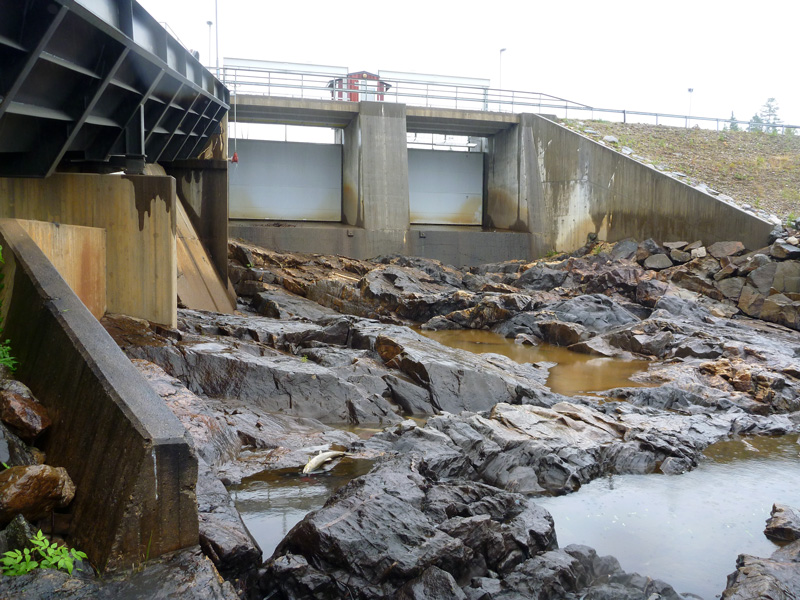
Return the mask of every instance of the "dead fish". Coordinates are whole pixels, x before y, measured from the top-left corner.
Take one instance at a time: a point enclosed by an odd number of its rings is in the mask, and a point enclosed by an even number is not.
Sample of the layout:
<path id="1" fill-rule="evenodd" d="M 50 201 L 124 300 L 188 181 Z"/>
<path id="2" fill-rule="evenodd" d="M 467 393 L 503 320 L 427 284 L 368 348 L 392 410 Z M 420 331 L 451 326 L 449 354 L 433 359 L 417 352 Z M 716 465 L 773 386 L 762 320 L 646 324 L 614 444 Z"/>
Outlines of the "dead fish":
<path id="1" fill-rule="evenodd" d="M 308 463 L 305 466 L 302 471 L 303 474 L 308 474 L 320 468 L 324 464 L 336 458 L 346 455 L 346 453 L 342 451 L 328 451 L 324 452 L 321 452 L 309 459 Z"/>

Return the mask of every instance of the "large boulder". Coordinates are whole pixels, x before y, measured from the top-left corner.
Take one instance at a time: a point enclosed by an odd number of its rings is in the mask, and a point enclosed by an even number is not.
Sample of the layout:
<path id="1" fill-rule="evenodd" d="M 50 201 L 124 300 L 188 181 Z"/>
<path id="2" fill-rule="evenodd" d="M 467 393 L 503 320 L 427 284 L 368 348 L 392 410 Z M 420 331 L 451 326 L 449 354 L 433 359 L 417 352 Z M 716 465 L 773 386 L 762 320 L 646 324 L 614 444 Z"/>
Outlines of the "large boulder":
<path id="1" fill-rule="evenodd" d="M 64 468 L 43 465 L 11 467 L 0 472 L 0 524 L 8 524 L 18 513 L 31 521 L 45 517 L 55 508 L 65 507 L 74 499 L 75 487 Z"/>

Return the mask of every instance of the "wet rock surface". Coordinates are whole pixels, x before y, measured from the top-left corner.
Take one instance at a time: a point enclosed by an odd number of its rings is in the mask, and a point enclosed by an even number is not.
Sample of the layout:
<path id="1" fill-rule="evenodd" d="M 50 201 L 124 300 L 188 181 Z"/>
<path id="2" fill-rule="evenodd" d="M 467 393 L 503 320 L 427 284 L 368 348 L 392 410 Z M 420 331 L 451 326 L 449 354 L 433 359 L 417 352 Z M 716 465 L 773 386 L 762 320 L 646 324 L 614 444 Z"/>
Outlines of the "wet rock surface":
<path id="1" fill-rule="evenodd" d="M 254 597 L 297 598 L 678 598 L 669 585 L 622 572 L 615 560 L 579 546 L 557 547 L 552 523 L 535 508 L 535 495 L 569 493 L 595 478 L 614 473 L 656 473 L 675 475 L 694 468 L 708 444 L 740 435 L 773 435 L 800 431 L 800 340 L 796 310 L 800 264 L 777 247 L 748 252 L 737 243 L 712 245 L 625 240 L 614 245 L 592 244 L 574 253 L 530 263 L 519 260 L 459 270 L 428 259 L 391 256 L 371 261 L 275 252 L 232 242 L 231 278 L 240 297 L 239 314 L 224 315 L 181 309 L 176 330 L 118 316 L 106 316 L 105 326 L 186 426 L 205 466 L 198 487 L 205 551 L 231 580 L 247 578 Z M 221 483 L 237 483 L 259 471 L 296 472 L 317 452 L 332 449 L 362 458 L 385 457 L 371 473 L 353 481 L 293 529 L 256 577 L 257 547 L 239 520 Z M 564 397 L 547 388 L 549 364 L 520 364 L 495 354 L 476 354 L 440 345 L 406 326 L 430 330 L 487 329 L 525 344 L 552 343 L 605 360 L 610 357 L 647 361 L 649 368 L 635 376 L 638 387 L 622 387 L 588 396 Z M 366 440 L 330 427 L 368 424 L 385 430 Z M 433 415 L 424 426 L 404 418 L 410 415 Z"/>
<path id="2" fill-rule="evenodd" d="M 5 524 L 11 521 L 15 516 L 20 514 L 31 521 L 45 517 L 56 507 L 65 507 L 71 502 L 75 492 L 75 487 L 64 468 L 44 465 L 10 467 L 0 472 L 0 523 Z"/>
<path id="3" fill-rule="evenodd" d="M 322 509 L 307 516 L 287 535 L 263 570 L 260 593 L 282 598 L 520 598 L 575 598 L 613 583 L 622 591 L 641 595 L 647 587 L 660 589 L 662 598 L 679 598 L 667 584 L 640 581 L 622 572 L 614 558 L 597 556 L 593 550 L 578 545 L 559 550 L 550 514 L 525 497 L 478 483 L 441 481 L 426 474 L 425 460 L 412 453 L 382 462 L 374 470 L 339 490 Z"/>
<path id="4" fill-rule="evenodd" d="M 768 559 L 743 554 L 738 557 L 735 571 L 729 575 L 726 589 L 722 595 L 723 600 L 752 600 L 766 598 L 781 600 L 789 600 L 800 597 L 800 513 L 790 506 L 775 504 L 764 534 L 772 539 L 785 541 L 792 540 L 789 544 L 776 550 Z"/>
<path id="5" fill-rule="evenodd" d="M 78 574 L 71 576 L 65 572 L 52 570 L 35 570 L 28 574 L 14 577 L 0 577 L 0 598 L 24 600 L 76 600 L 90 598 L 100 600 L 169 600 L 177 598 L 192 600 L 237 600 L 239 596 L 228 582 L 223 580 L 209 559 L 204 556 L 198 547 L 166 555 L 136 566 L 129 572 L 108 576 L 100 580 Z"/>

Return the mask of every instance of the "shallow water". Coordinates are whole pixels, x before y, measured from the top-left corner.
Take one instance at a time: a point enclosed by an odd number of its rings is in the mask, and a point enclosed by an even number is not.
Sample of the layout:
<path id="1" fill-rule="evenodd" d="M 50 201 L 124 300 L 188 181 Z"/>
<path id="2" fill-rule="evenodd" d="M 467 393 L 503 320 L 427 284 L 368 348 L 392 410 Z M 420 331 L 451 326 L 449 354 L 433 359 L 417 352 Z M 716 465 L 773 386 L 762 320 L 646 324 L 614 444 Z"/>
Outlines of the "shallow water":
<path id="1" fill-rule="evenodd" d="M 767 557 L 778 547 L 762 534 L 773 503 L 800 504 L 800 446 L 797 435 L 772 438 L 753 438 L 716 443 L 705 451 L 707 458 L 694 471 L 677 476 L 635 475 L 612 476 L 591 482 L 572 495 L 535 500 L 553 514 L 560 547 L 576 542 L 594 547 L 600 555 L 613 555 L 619 560 L 623 569 L 667 581 L 679 592 L 692 592 L 708 600 L 719 597 L 726 584 L 726 576 L 734 571 L 737 555 L 743 553 Z"/>
<path id="2" fill-rule="evenodd" d="M 245 524 L 260 545 L 264 559 L 269 558 L 278 544 L 293 526 L 309 512 L 321 508 L 329 496 L 352 479 L 368 472 L 372 466 L 372 461 L 356 460 L 344 457 L 329 471 L 304 476 L 299 470 L 281 473 L 265 472 L 246 479 L 239 485 L 230 487 L 229 491 Z"/>
<path id="3" fill-rule="evenodd" d="M 553 392 L 569 396 L 586 393 L 603 391 L 619 387 L 638 387 L 646 384 L 631 381 L 630 377 L 639 372 L 647 371 L 649 362 L 638 360 L 633 361 L 599 357 L 574 352 L 562 347 L 546 344 L 532 346 L 517 344 L 514 340 L 486 330 L 450 330 L 448 331 L 420 331 L 419 333 L 444 345 L 476 353 L 494 353 L 502 355 L 520 363 L 531 363 L 550 362 L 557 363 L 550 371 L 547 384 Z"/>

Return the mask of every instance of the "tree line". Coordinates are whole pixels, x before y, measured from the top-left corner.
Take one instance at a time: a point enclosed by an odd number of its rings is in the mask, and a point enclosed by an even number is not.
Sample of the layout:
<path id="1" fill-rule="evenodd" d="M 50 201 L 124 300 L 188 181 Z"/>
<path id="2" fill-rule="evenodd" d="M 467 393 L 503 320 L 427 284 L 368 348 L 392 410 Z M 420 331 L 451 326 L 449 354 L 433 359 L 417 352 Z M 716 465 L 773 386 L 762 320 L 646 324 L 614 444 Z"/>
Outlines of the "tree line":
<path id="1" fill-rule="evenodd" d="M 761 109 L 752 116 L 747 127 L 747 131 L 765 132 L 774 134 L 778 134 L 778 129 L 782 125 L 782 121 L 778 115 L 779 107 L 774 97 L 769 97 Z M 732 111 L 729 123 L 725 128 L 731 131 L 741 131 L 740 126 Z M 795 135 L 795 129 L 786 127 L 784 130 L 784 135 Z"/>

